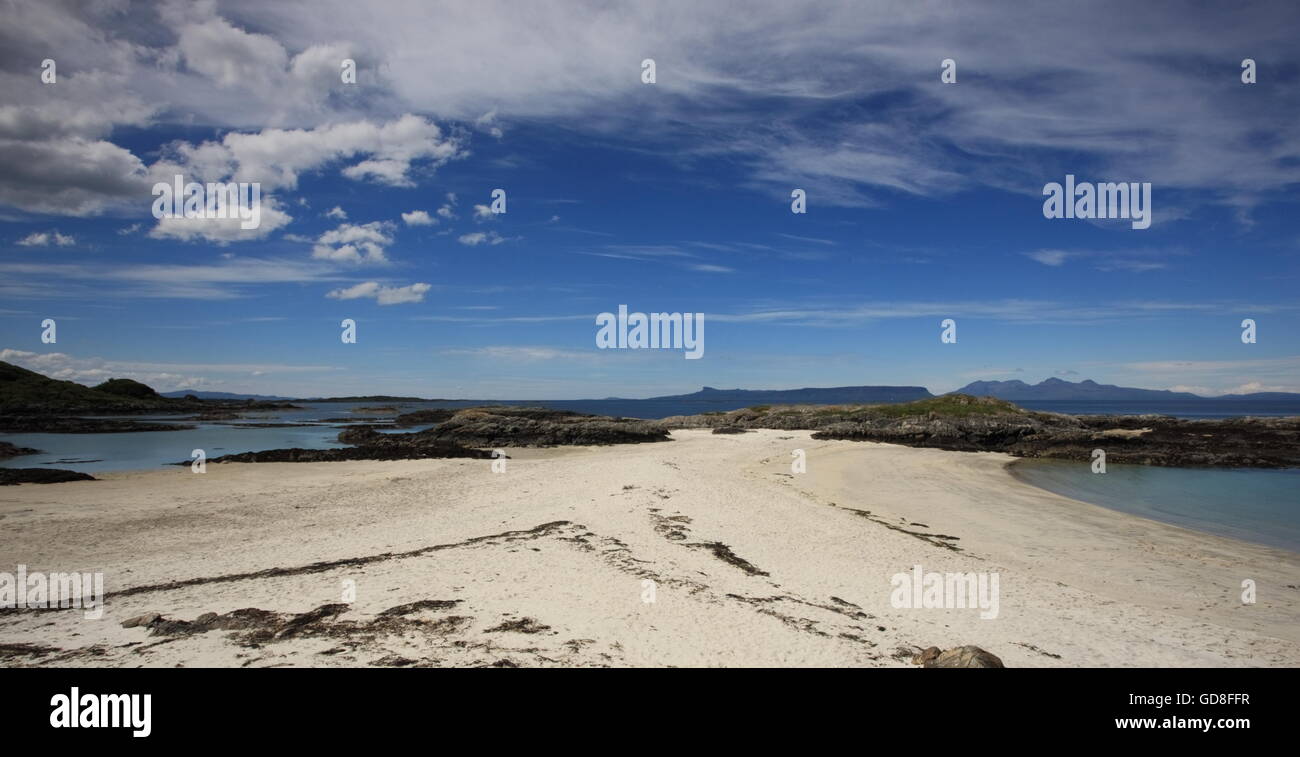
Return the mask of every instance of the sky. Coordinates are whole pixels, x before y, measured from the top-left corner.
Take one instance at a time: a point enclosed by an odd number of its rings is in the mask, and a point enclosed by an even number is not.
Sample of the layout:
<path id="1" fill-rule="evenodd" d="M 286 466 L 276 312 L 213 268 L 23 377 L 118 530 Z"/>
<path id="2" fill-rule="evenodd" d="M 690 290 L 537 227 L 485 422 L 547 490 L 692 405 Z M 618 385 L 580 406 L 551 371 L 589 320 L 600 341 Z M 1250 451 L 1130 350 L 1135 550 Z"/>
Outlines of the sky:
<path id="1" fill-rule="evenodd" d="M 712 387 L 762 389 L 855 385 L 922 385 L 939 394 L 976 380 L 1060 378 L 1210 394 L 1300 390 L 1300 213 L 1300 55 L 1300 7 L 1294 3 L 644 2 L 40 2 L 0 1 L 0 359 L 86 385 L 125 376 L 155 387 L 301 396 L 385 394 L 454 398 L 556 399 L 661 396 Z M 1122 219 L 1045 218 L 1045 186 L 1075 181 L 1151 183 L 1150 228 Z M 635 313 L 704 313 L 703 350 L 598 348 L 596 316 L 623 306 Z M 261 220 L 156 217 L 154 187 L 184 181 L 257 183 Z M 1243 319 L 1255 321 L 1255 342 L 1243 342 Z M 344 318 L 355 323 L 355 343 L 342 340 Z M 505 213 L 491 212 L 496 189 L 504 190 Z M 792 212 L 794 191 L 802 190 L 807 212 Z M 1254 83 L 1243 82 L 1243 60 L 1254 60 Z M 943 341 L 945 319 L 955 322 L 955 341 Z"/>

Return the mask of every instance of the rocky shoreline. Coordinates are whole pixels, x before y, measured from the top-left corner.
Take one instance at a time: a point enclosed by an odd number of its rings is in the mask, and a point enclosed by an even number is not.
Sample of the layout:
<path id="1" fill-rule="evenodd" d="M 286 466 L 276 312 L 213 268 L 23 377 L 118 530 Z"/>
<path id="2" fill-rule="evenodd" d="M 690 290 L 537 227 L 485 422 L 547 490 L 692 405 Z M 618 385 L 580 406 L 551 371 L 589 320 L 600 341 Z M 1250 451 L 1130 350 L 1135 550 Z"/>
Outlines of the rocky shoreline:
<path id="1" fill-rule="evenodd" d="M 404 427 L 437 423 L 433 428 L 409 433 L 381 433 L 372 425 L 355 425 L 344 428 L 338 435 L 338 441 L 349 446 L 344 448 L 324 449 L 286 448 L 231 454 L 209 459 L 209 463 L 232 462 L 323 462 L 353 460 L 406 460 L 440 458 L 490 459 L 496 456 L 490 448 L 604 445 L 669 441 L 669 432 L 656 422 L 543 409 L 488 406 L 458 410 L 424 410 L 398 417 L 395 426 Z M 188 459 L 174 465 L 190 465 Z"/>
<path id="2" fill-rule="evenodd" d="M 1108 463 L 1184 467 L 1279 468 L 1300 467 L 1300 418 L 1244 418 L 1190 420 L 1158 415 L 1116 416 L 1075 416 L 1026 410 L 1004 400 L 964 395 L 949 395 L 933 399 L 894 405 L 856 406 L 787 406 L 759 407 L 722 413 L 666 418 L 662 422 L 666 428 L 719 428 L 813 430 L 813 438 L 880 442 L 957 451 L 1001 452 L 1019 457 L 1089 461 L 1095 449 L 1104 449 Z"/>
<path id="3" fill-rule="evenodd" d="M 44 468 L 0 468 L 0 486 L 28 483 L 46 484 L 51 483 L 60 483 L 68 481 L 97 480 L 91 475 L 64 469 Z"/>

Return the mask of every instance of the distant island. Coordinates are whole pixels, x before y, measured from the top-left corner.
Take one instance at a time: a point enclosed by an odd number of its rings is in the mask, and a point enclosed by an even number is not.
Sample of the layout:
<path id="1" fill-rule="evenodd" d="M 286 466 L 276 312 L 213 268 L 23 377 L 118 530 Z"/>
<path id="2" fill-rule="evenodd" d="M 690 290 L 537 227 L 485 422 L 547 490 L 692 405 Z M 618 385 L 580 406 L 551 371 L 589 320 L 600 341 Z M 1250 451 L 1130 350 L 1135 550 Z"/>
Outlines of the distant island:
<path id="1" fill-rule="evenodd" d="M 279 396 L 223 392 L 217 391 L 179 390 L 169 392 L 159 393 L 161 397 L 172 399 L 181 399 L 192 397 L 202 400 L 243 400 L 266 401 L 287 401 L 293 398 Z"/>
<path id="2" fill-rule="evenodd" d="M 950 393 L 992 397 L 1012 401 L 1192 401 L 1212 401 L 1235 400 L 1257 401 L 1300 400 L 1300 393 L 1268 392 L 1245 394 L 1230 394 L 1213 397 L 1206 397 L 1188 392 L 1143 389 L 1096 383 L 1091 380 L 1072 382 L 1056 378 L 1049 378 L 1037 384 L 1031 385 L 1019 380 L 999 381 L 976 381 Z"/>
<path id="3" fill-rule="evenodd" d="M 478 405 L 540 406 L 583 411 L 594 403 L 617 403 L 620 407 L 612 412 L 633 415 L 671 408 L 658 417 L 681 414 L 686 408 L 696 412 L 726 411 L 762 405 L 860 405 L 905 403 L 937 397 L 923 386 L 874 386 L 868 385 L 767 390 L 704 388 L 692 393 L 639 398 L 609 397 L 597 400 L 522 400 L 491 398 L 467 399 L 435 399 L 380 394 L 289 399 L 281 396 L 184 389 L 160 394 L 141 382 L 123 378 L 111 379 L 93 387 L 70 381 L 54 379 L 0 360 L 0 416 L 89 415 L 123 415 L 147 413 L 201 413 L 280 409 L 291 403 L 366 403 L 372 405 L 439 403 L 463 407 Z M 1300 393 L 1267 392 L 1206 397 L 1190 393 L 1116 386 L 1088 380 L 1073 382 L 1051 378 L 1032 385 L 1022 381 L 976 381 L 943 396 L 965 395 L 1021 402 L 1085 401 L 1116 402 L 1142 401 L 1200 403 L 1227 401 L 1254 402 L 1272 401 L 1300 402 Z"/>

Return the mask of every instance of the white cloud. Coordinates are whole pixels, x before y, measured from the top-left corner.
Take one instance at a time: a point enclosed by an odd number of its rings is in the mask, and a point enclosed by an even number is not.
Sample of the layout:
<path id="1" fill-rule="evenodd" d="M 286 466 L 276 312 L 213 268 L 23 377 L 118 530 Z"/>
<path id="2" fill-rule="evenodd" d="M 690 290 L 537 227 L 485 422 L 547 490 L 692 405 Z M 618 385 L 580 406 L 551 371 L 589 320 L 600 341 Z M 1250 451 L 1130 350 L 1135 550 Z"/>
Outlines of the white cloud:
<path id="1" fill-rule="evenodd" d="M 473 216 L 475 221 L 491 220 L 495 220 L 497 214 L 494 214 L 489 206 L 481 204 L 476 204 L 473 208 Z"/>
<path id="2" fill-rule="evenodd" d="M 337 205 L 325 213 L 326 217 L 339 220 L 347 220 L 348 216 L 346 212 L 341 207 Z"/>
<path id="3" fill-rule="evenodd" d="M 1044 265 L 1055 267 L 1059 267 L 1069 258 L 1074 255 L 1070 252 L 1059 250 L 1053 250 L 1046 249 L 1025 253 L 1026 256 Z"/>
<path id="4" fill-rule="evenodd" d="M 358 284 L 351 287 L 336 289 L 329 292 L 326 296 L 333 299 L 347 300 L 367 298 L 375 299 L 379 305 L 388 305 L 419 302 L 423 301 L 425 294 L 431 289 L 431 285 L 424 283 L 416 283 L 403 287 L 390 287 L 382 286 L 377 282 L 371 281 Z"/>
<path id="5" fill-rule="evenodd" d="M 57 230 L 48 232 L 33 232 L 16 242 L 17 245 L 24 246 L 48 246 L 52 244 L 59 246 L 71 246 L 76 243 L 74 237 L 61 234 Z"/>
<path id="6" fill-rule="evenodd" d="M 414 210 L 408 213 L 402 213 L 401 217 L 404 223 L 408 226 L 432 226 L 438 223 L 437 219 L 433 218 L 424 210 Z"/>
<path id="7" fill-rule="evenodd" d="M 591 360 L 595 355 L 591 352 L 584 352 L 543 347 L 519 346 L 487 346 L 476 348 L 462 348 L 443 350 L 441 354 L 455 356 L 468 356 L 502 360 L 527 362 L 557 360 Z"/>
<path id="8" fill-rule="evenodd" d="M 1259 99 L 1253 87 L 1220 88 L 1220 80 L 1203 73 L 1247 49 L 1259 60 L 1287 60 L 1295 26 L 1223 5 L 1187 15 L 1165 5 L 1099 0 L 1094 13 L 1071 17 L 1053 2 L 1013 9 L 997 4 L 921 5 L 885 14 L 862 3 L 837 3 L 811 11 L 800 4 L 755 0 L 739 15 L 731 5 L 678 1 L 615 4 L 592 0 L 531 5 L 503 2 L 403 4 L 393 13 L 345 0 L 288 1 L 253 12 L 249 3 L 169 3 L 152 12 L 129 12 L 116 3 L 8 3 L 0 45 L 11 60 L 40 60 L 48 50 L 76 50 L 76 67 L 61 68 L 57 100 L 32 75 L 3 74 L 4 105 L 0 105 L 0 203 L 32 211 L 84 215 L 132 200 L 148 189 L 140 159 L 106 140 L 116 126 L 147 126 L 160 117 L 236 131 L 277 127 L 274 141 L 301 167 L 305 148 L 290 135 L 415 113 L 436 113 L 497 137 L 500 118 L 549 120 L 592 133 L 686 145 L 688 153 L 727 157 L 750 171 L 751 185 L 769 191 L 801 185 L 818 204 L 870 205 L 895 191 L 938 196 L 975 184 L 1024 193 L 1065 171 L 1151 180 L 1168 192 L 1194 188 L 1248 220 L 1250 207 L 1297 182 L 1294 96 Z M 414 152 L 387 143 L 370 152 L 352 143 L 323 162 L 344 159 L 343 176 L 409 187 L 412 164 L 452 159 L 445 151 Z M 938 61 L 970 49 L 961 71 L 979 71 L 980 99 L 961 85 L 936 87 Z M 652 100 L 628 51 L 652 51 L 662 67 Z M 846 103 L 883 103 L 863 118 L 836 118 Z M 339 61 L 358 60 L 359 85 L 340 82 Z M 772 50 L 774 65 L 752 66 L 751 51 Z M 763 104 L 763 122 L 754 122 L 754 103 Z M 1125 82 L 1127 97 L 1114 96 L 1118 81 Z M 954 166 L 960 154 L 978 158 Z M 250 173 L 270 173 L 252 161 Z"/>
<path id="9" fill-rule="evenodd" d="M 457 195 L 454 193 L 449 193 L 445 196 L 447 201 L 435 212 L 441 217 L 450 220 L 454 220 L 458 217 L 454 213 L 453 209 L 457 204 Z"/>
<path id="10" fill-rule="evenodd" d="M 217 180 L 230 175 L 234 181 L 258 181 L 264 190 L 296 187 L 300 173 L 321 169 L 337 161 L 348 161 L 364 155 L 370 157 L 341 170 L 345 177 L 395 186 L 415 186 L 408 174 L 413 164 L 419 160 L 434 168 L 465 155 L 460 139 L 445 135 L 437 125 L 419 116 L 407 114 L 383 124 L 366 120 L 332 124 L 312 129 L 264 129 L 258 132 L 229 132 L 219 141 L 210 141 L 199 144 L 181 143 L 174 147 L 172 161 L 155 165 L 154 172 L 168 176 L 177 172 L 198 176 L 200 180 Z"/>
<path id="11" fill-rule="evenodd" d="M 496 111 L 492 110 L 484 114 L 475 120 L 475 126 L 481 130 L 485 131 L 495 138 L 500 139 L 503 137 L 504 133 L 497 122 L 496 115 Z"/>
<path id="12" fill-rule="evenodd" d="M 292 217 L 285 213 L 274 198 L 264 196 L 260 198 L 258 224 L 256 228 L 243 229 L 245 221 L 236 215 L 230 218 L 189 218 L 183 217 L 159 218 L 154 228 L 147 235 L 156 239 L 178 239 L 184 241 L 208 241 L 222 246 L 235 242 L 263 239 L 292 221 Z"/>
<path id="13" fill-rule="evenodd" d="M 496 245 L 508 240 L 493 231 L 479 232 L 468 233 L 460 236 L 458 240 L 462 245 L 471 246 L 477 246 L 483 244 Z"/>
<path id="14" fill-rule="evenodd" d="M 376 221 L 360 225 L 345 223 L 333 230 L 324 233 L 318 238 L 312 253 L 313 258 L 354 263 L 387 263 L 386 248 L 394 242 L 391 233 L 393 225 L 389 222 Z"/>

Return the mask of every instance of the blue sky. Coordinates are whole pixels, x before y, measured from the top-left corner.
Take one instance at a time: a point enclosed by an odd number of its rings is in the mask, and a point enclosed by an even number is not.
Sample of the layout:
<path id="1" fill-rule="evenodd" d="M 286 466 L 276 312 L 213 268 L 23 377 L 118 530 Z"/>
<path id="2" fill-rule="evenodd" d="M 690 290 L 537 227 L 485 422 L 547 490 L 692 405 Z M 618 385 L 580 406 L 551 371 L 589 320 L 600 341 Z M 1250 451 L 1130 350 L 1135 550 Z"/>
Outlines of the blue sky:
<path id="1" fill-rule="evenodd" d="M 382 393 L 437 397 L 570 398 L 672 394 L 700 388 L 909 384 L 946 392 L 973 380 L 1062 378 L 1202 392 L 1300 391 L 1300 325 L 1297 320 L 1300 74 L 1294 46 L 1300 22 L 1295 5 L 1098 4 L 1082 18 L 1071 3 L 1042 3 L 1029 10 L 942 3 L 870 4 L 574 3 L 303 6 L 297 3 L 14 4 L 0 37 L 0 359 L 87 384 L 126 375 L 156 386 L 295 395 Z M 246 232 L 225 221 L 153 218 L 151 186 L 178 173 L 200 181 L 259 181 L 263 194 L 262 226 Z M 1043 186 L 1070 173 L 1082 181 L 1152 182 L 1152 227 L 1139 231 L 1126 222 L 1043 218 Z M 624 304 L 632 311 L 705 313 L 705 357 L 687 361 L 680 350 L 597 350 L 595 316 Z M 506 214 L 478 213 L 496 187 L 507 191 Z M 338 73 L 342 58 L 357 61 L 357 84 L 343 84 Z M 341 319 L 357 321 L 357 343 L 339 341 Z M 790 191 L 806 190 L 808 213 L 791 213 Z M 1241 319 L 1258 322 L 1258 342 L 1242 344 Z M 957 343 L 940 343 L 942 319 L 957 321 Z M 1241 83 L 1241 59 L 1257 61 L 1257 83 Z M 944 58 L 956 60 L 957 83 L 939 81 Z M 57 343 L 41 342 L 43 319 L 57 321 Z M 642 59 L 656 60 L 656 83 L 642 82 Z M 56 61 L 57 82 L 40 81 L 44 59 Z"/>

